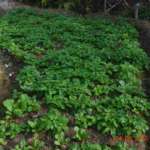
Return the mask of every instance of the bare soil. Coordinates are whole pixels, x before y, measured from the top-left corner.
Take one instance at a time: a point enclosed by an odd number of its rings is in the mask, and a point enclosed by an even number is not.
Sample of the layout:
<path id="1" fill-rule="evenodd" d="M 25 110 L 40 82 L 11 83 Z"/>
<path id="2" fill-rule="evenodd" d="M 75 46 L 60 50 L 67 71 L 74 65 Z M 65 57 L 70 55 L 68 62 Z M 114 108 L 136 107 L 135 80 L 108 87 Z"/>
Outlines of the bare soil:
<path id="1" fill-rule="evenodd" d="M 2 103 L 4 99 L 9 98 L 10 94 L 13 89 L 14 88 L 18 86 L 15 80 L 16 78 L 16 74 L 18 73 L 19 69 L 22 65 L 22 63 L 18 61 L 15 57 L 10 55 L 7 51 L 8 50 L 0 50 L 0 104 Z"/>

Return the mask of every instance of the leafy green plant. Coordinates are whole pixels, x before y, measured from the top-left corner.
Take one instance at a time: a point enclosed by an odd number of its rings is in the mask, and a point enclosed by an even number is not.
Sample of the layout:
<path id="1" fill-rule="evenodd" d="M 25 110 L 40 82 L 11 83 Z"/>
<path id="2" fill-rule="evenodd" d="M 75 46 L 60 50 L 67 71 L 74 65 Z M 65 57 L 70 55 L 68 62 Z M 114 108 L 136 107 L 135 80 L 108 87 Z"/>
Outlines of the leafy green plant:
<path id="1" fill-rule="evenodd" d="M 98 144 L 86 143 L 84 144 L 79 145 L 75 144 L 71 146 L 71 150 L 79 150 L 77 149 L 86 150 L 90 150 L 88 149 L 93 150 L 110 150 L 112 149 L 107 146 L 102 145 Z"/>
<path id="2" fill-rule="evenodd" d="M 21 94 L 19 98 L 18 96 L 18 100 L 10 99 L 5 100 L 3 104 L 6 109 L 6 113 L 9 115 L 16 116 L 21 116 L 25 113 L 34 112 L 38 112 L 40 108 L 40 104 L 37 102 L 35 98 L 31 98 L 27 95 L 25 94 Z"/>
<path id="3" fill-rule="evenodd" d="M 80 128 L 77 126 L 73 129 L 75 130 L 75 134 L 74 138 L 77 140 L 81 141 L 86 139 L 88 136 L 86 129 Z"/>
<path id="4" fill-rule="evenodd" d="M 25 139 L 24 139 L 20 141 L 20 143 L 15 146 L 12 150 L 21 150 L 19 149 L 24 150 L 40 150 L 44 148 L 44 143 L 45 142 L 41 141 L 35 137 L 33 137 L 32 142 L 30 145 Z"/>
<path id="5" fill-rule="evenodd" d="M 39 132 L 45 131 L 49 131 L 49 135 L 50 134 L 52 133 L 53 137 L 55 140 L 55 142 L 53 142 L 57 145 L 60 145 L 65 142 L 64 136 L 64 132 L 68 129 L 67 128 L 68 119 L 60 114 L 57 110 L 52 111 L 48 112 L 49 113 L 36 120 L 32 121 L 28 121 L 28 124 L 29 126 L 32 130 L 34 132 L 41 131 Z"/>

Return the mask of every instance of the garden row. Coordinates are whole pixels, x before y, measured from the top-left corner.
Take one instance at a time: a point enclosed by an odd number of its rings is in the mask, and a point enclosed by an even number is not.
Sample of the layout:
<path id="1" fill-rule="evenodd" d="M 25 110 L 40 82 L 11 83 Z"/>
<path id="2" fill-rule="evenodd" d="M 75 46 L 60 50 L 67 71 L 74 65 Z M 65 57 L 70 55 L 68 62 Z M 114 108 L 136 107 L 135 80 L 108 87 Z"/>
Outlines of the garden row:
<path id="1" fill-rule="evenodd" d="M 111 149 L 128 150 L 127 144 L 117 143 L 113 146 L 108 142 L 111 137 L 122 136 L 130 136 L 136 139 L 148 130 L 148 125 L 146 118 L 149 114 L 150 104 L 146 99 L 145 95 L 141 86 L 142 71 L 150 66 L 148 57 L 143 50 L 139 47 L 137 30 L 121 18 L 114 21 L 102 18 L 96 18 L 88 19 L 57 14 L 49 14 L 46 12 L 39 12 L 29 9 L 17 9 L 10 12 L 0 19 L 0 48 L 7 51 L 22 63 L 22 67 L 17 75 L 16 80 L 17 88 L 13 90 L 10 98 L 4 101 L 1 107 L 4 113 L 0 120 L 0 144 L 4 147 L 9 147 L 9 149 L 20 150 L 42 150 L 46 149 L 93 150 L 107 150 Z M 103 143 L 100 138 L 108 137 Z"/>

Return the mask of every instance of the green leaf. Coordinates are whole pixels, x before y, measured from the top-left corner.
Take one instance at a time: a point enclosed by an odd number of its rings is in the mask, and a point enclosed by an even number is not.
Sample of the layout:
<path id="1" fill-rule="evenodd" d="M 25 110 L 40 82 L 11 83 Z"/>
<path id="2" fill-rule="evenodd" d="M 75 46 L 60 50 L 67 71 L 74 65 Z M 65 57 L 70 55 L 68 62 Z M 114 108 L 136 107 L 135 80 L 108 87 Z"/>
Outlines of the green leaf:
<path id="1" fill-rule="evenodd" d="M 9 111 L 12 112 L 13 111 L 14 101 L 13 99 L 8 99 L 9 100 L 5 100 L 3 103 L 4 107 Z"/>

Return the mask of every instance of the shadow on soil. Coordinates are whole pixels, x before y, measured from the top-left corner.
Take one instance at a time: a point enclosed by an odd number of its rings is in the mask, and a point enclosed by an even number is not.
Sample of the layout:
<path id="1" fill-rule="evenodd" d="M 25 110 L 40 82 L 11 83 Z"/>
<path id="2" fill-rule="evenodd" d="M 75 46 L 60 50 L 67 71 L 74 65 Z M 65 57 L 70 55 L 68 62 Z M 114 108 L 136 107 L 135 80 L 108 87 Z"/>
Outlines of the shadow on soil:
<path id="1" fill-rule="evenodd" d="M 141 46 L 145 51 L 150 58 L 150 22 L 148 21 L 140 21 L 136 23 L 136 26 L 139 31 L 140 35 L 139 38 L 139 40 L 141 44 Z M 150 70 L 146 71 L 145 70 L 144 75 L 142 81 L 142 85 L 144 89 L 144 91 L 149 101 L 150 101 Z M 148 141 L 146 145 L 146 150 L 150 150 L 150 141 Z M 149 138 L 150 136 L 150 130 L 148 131 L 146 136 Z M 149 125 L 150 127 L 150 122 Z M 150 120 L 149 118 L 148 120 Z"/>

